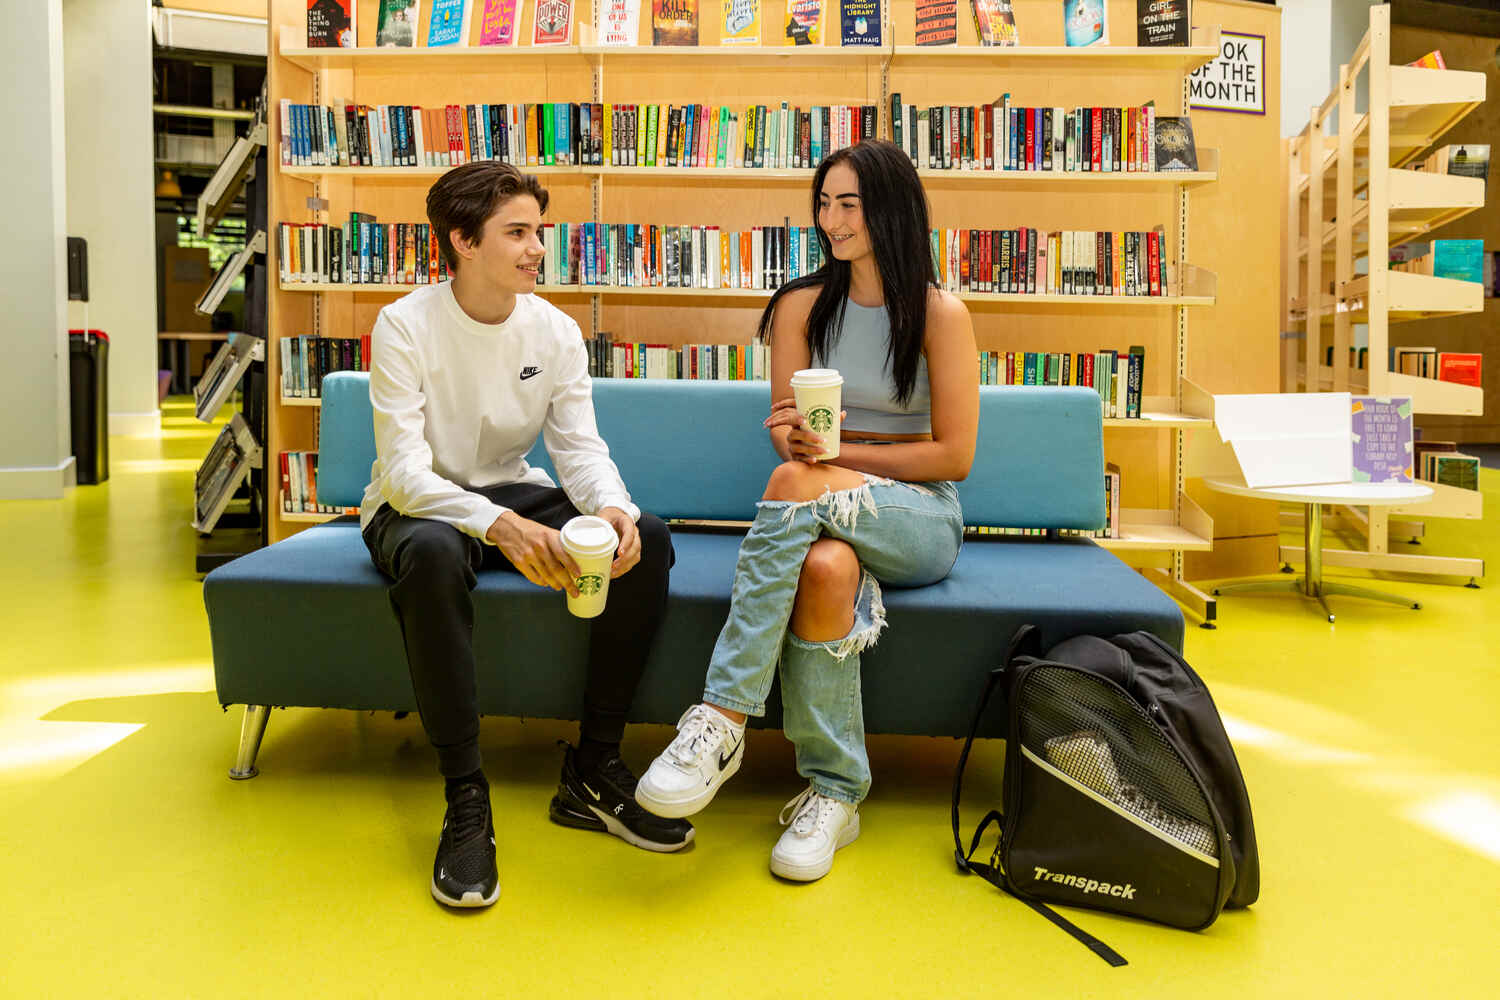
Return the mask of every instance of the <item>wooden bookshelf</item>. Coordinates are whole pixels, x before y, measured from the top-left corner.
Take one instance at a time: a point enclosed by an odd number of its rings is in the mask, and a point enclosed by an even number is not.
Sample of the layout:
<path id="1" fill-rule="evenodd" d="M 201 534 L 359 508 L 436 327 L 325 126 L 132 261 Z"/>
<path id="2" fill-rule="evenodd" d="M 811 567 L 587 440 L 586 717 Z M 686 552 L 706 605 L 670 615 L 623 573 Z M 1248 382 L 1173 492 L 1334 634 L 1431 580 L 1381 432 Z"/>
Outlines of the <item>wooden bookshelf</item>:
<path id="1" fill-rule="evenodd" d="M 1072 307 L 1107 309 L 1126 307 L 1201 307 L 1214 305 L 1214 297 L 1200 295 L 1138 296 L 989 293 L 960 292 L 955 295 L 965 302 L 981 304 L 1066 305 Z M 622 296 L 688 298 L 700 297 L 769 300 L 773 290 L 750 288 L 698 288 L 596 285 L 539 285 L 536 292 L 541 295 L 588 296 Z M 330 293 L 339 292 L 401 296 L 423 286 L 415 284 L 364 283 L 278 282 L 279 290 L 290 293 Z"/>
<path id="2" fill-rule="evenodd" d="M 1483 389 L 1388 371 L 1391 326 L 1483 312 L 1483 284 L 1392 270 L 1386 248 L 1422 237 L 1484 206 L 1484 180 L 1407 169 L 1485 100 L 1485 73 L 1465 70 L 1432 70 L 1392 64 L 1390 7 L 1372 6 L 1368 30 L 1340 72 L 1338 86 L 1321 104 L 1301 134 L 1287 142 L 1284 329 L 1303 331 L 1301 348 L 1284 353 L 1283 387 L 1288 391 L 1344 391 L 1383 396 L 1411 396 L 1419 424 L 1422 415 L 1479 415 L 1483 408 Z M 1484 575 L 1482 559 L 1423 557 L 1391 553 L 1391 516 L 1482 517 L 1482 495 L 1444 488 L 1430 503 L 1399 509 L 1375 508 L 1349 522 L 1364 533 L 1364 549 L 1324 555 L 1325 563 L 1381 570 L 1476 577 Z M 1367 325 L 1367 370 L 1354 367 L 1350 359 L 1355 324 Z M 1368 90 L 1368 110 L 1356 113 L 1356 90 L 1362 83 Z M 1321 364 L 1331 339 L 1333 365 Z"/>
<path id="3" fill-rule="evenodd" d="M 1143 49 L 1134 47 L 1134 4 L 1112 0 L 1111 45 L 1080 49 L 1063 47 L 1056 0 L 1016 0 L 1025 46 L 981 49 L 971 19 L 960 11 L 958 47 L 913 47 L 914 3 L 900 0 L 885 4 L 885 46 L 859 49 L 719 46 L 717 18 L 703 10 L 698 48 L 604 47 L 594 44 L 593 7 L 587 0 L 575 3 L 576 46 L 529 47 L 531 8 L 525 9 L 517 48 L 373 49 L 374 4 L 361 0 L 361 49 L 304 48 L 306 8 L 301 0 L 270 0 L 271 102 L 325 103 L 356 94 L 360 102 L 435 105 L 492 100 L 742 104 L 760 101 L 876 105 L 881 135 L 889 136 L 889 99 L 896 92 L 909 104 L 983 103 L 1008 90 L 1018 105 L 1057 106 L 1155 102 L 1161 114 L 1186 113 L 1188 74 L 1217 55 L 1220 14 L 1244 17 L 1229 0 L 1199 0 L 1190 47 Z M 1200 169 L 1191 172 L 1089 173 L 921 170 L 935 227 L 1139 230 L 1165 225 L 1167 258 L 1177 278 L 1171 295 L 1153 297 L 966 294 L 981 350 L 1049 349 L 1071 353 L 1144 343 L 1148 354 L 1142 418 L 1104 420 L 1107 455 L 1124 469 L 1124 538 L 1100 542 L 1144 570 L 1199 616 L 1212 616 L 1213 600 L 1185 584 L 1183 554 L 1213 549 L 1213 521 L 1184 493 L 1183 436 L 1211 428 L 1202 389 L 1187 378 L 1190 363 L 1218 373 L 1216 389 L 1226 391 L 1246 368 L 1237 348 L 1221 352 L 1212 345 L 1244 342 L 1249 309 L 1222 306 L 1217 273 L 1247 251 L 1242 226 L 1190 223 L 1208 267 L 1187 265 L 1191 203 L 1214 192 L 1226 174 L 1264 173 L 1272 161 L 1247 160 L 1238 131 L 1196 121 Z M 809 170 L 572 167 L 528 168 L 550 186 L 550 219 L 710 224 L 738 230 L 785 217 L 807 226 Z M 590 333 L 607 329 L 617 340 L 677 344 L 701 340 L 705 328 L 719 330 L 725 342 L 746 343 L 769 290 L 543 286 L 539 289 Z M 426 187 L 444 170 L 425 167 L 282 167 L 273 149 L 271 222 L 330 222 L 362 210 L 384 219 L 420 219 Z M 380 308 L 413 285 L 287 283 L 271 289 L 272 339 L 303 334 L 358 336 L 367 332 Z M 269 451 L 312 450 L 319 400 L 272 398 Z M 283 514 L 272 510 L 272 538 L 284 537 L 321 516 Z M 762 4 L 763 24 L 780 25 L 785 0 Z M 1188 315 L 1203 314 L 1204 340 L 1189 344 Z M 1274 79 L 1279 52 L 1268 36 L 1267 72 Z M 1259 284 L 1236 275 L 1232 299 Z M 650 41 L 650 17 L 645 15 L 639 38 Z"/>
<path id="4" fill-rule="evenodd" d="M 1218 150 L 1199 150 L 1200 171 L 1155 171 L 1103 173 L 1051 171 L 942 170 L 924 168 L 918 171 L 925 184 L 964 184 L 996 188 L 1071 185 L 1089 188 L 1144 185 L 1185 186 L 1213 183 L 1218 179 Z M 744 180 L 759 183 L 780 182 L 801 185 L 811 182 L 815 169 L 667 167 L 586 166 L 528 167 L 528 172 L 545 177 L 659 178 L 684 183 L 721 183 L 727 180 Z M 284 176 L 312 181 L 346 178 L 429 183 L 446 172 L 450 167 L 291 167 L 281 167 Z"/>

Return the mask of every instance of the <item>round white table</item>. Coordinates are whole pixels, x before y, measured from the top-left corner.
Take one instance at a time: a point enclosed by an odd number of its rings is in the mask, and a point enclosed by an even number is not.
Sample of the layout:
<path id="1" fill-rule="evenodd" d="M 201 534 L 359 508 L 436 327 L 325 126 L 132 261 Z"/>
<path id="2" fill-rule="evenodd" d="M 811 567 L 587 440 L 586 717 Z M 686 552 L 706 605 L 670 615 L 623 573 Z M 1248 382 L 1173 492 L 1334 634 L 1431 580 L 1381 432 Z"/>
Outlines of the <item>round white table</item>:
<path id="1" fill-rule="evenodd" d="M 1418 610 L 1421 604 L 1406 597 L 1360 587 L 1323 581 L 1321 553 L 1323 505 L 1330 504 L 1357 506 L 1391 506 L 1421 503 L 1431 499 L 1434 490 L 1419 483 L 1342 483 L 1281 487 L 1251 488 L 1241 480 L 1205 479 L 1204 485 L 1216 492 L 1304 505 L 1305 570 L 1303 579 L 1289 582 L 1254 582 L 1221 586 L 1212 593 L 1267 591 L 1292 591 L 1318 600 L 1329 622 L 1336 620 L 1325 599 L 1329 593 L 1406 605 Z"/>

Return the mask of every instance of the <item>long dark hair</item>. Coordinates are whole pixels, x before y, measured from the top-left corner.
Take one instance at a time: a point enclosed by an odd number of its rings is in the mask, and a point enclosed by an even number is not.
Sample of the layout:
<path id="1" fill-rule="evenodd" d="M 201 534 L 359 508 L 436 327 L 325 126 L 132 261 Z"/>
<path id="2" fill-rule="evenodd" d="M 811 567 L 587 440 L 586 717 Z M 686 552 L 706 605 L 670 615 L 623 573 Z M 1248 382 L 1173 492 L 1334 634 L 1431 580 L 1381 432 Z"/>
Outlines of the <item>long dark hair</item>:
<path id="1" fill-rule="evenodd" d="M 760 319 L 756 335 L 769 341 L 773 314 L 779 300 L 790 291 L 817 286 L 820 290 L 808 317 L 806 335 L 814 362 L 826 357 L 841 334 L 852 271 L 851 263 L 834 258 L 829 237 L 818 222 L 819 197 L 828 171 L 837 164 L 847 163 L 857 176 L 863 216 L 881 280 L 890 329 L 885 364 L 894 381 L 893 399 L 904 407 L 913 393 L 924 339 L 929 290 L 938 284 L 932 257 L 927 197 L 910 158 L 890 141 L 866 140 L 828 155 L 819 165 L 812 186 L 812 218 L 824 261 L 817 271 L 782 285 L 771 297 Z"/>

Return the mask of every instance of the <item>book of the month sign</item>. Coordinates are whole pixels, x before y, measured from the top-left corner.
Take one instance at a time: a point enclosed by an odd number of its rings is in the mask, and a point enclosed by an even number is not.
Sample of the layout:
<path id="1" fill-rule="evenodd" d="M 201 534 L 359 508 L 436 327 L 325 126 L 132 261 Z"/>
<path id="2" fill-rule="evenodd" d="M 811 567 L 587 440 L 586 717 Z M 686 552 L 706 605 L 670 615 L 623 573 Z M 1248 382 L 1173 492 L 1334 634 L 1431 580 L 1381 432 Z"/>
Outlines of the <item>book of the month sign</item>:
<path id="1" fill-rule="evenodd" d="M 1212 62 L 1194 70 L 1190 77 L 1190 108 L 1265 115 L 1266 111 L 1265 78 L 1265 37 L 1222 30 L 1220 53 Z"/>

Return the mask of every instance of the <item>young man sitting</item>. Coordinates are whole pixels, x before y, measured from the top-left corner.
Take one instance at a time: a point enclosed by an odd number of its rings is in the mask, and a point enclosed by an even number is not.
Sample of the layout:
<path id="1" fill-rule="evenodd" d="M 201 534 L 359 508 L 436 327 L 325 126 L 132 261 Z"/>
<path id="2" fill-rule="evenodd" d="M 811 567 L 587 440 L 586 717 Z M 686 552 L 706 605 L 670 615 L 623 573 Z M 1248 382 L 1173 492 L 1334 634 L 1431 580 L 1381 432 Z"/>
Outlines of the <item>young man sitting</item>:
<path id="1" fill-rule="evenodd" d="M 560 824 L 609 832 L 647 850 L 676 851 L 693 839 L 690 823 L 656 817 L 635 804 L 635 777 L 619 756 L 620 738 L 650 644 L 663 615 L 673 551 L 667 526 L 636 508 L 597 431 L 584 345 L 576 322 L 533 293 L 544 254 L 539 231 L 549 196 L 536 179 L 505 163 L 477 162 L 451 170 L 428 191 L 427 215 L 453 280 L 420 288 L 381 310 L 373 329 L 371 379 L 377 458 L 361 509 L 362 533 L 376 567 L 391 580 L 390 601 L 400 623 L 419 713 L 446 781 L 447 807 L 431 880 L 432 896 L 448 906 L 490 906 L 500 894 L 488 785 L 481 766 L 471 592 L 481 570 L 517 571 L 534 584 L 576 594 L 577 567 L 562 546 L 559 528 L 582 512 L 606 519 L 620 536 L 606 610 L 592 621 L 579 746 L 565 748 L 561 779 L 549 813 Z M 540 430 L 562 486 L 524 461 Z"/>

